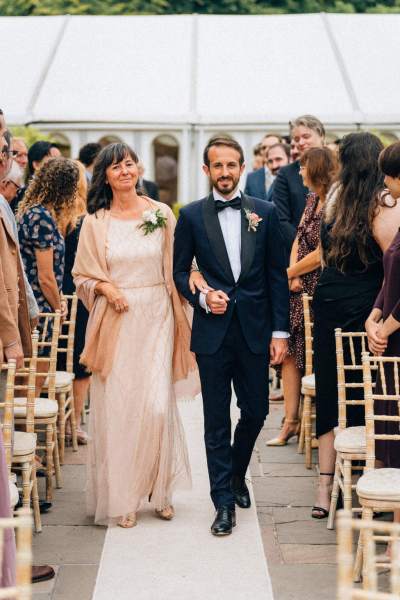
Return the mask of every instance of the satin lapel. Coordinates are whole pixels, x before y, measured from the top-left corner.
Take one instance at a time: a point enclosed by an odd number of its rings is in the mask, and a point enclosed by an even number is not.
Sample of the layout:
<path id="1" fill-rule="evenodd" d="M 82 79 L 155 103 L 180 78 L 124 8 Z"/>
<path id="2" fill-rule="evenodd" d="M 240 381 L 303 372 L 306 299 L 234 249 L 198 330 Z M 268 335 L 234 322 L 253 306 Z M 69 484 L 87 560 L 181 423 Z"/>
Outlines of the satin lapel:
<path id="1" fill-rule="evenodd" d="M 241 273 L 239 279 L 240 282 L 245 278 L 252 264 L 254 258 L 256 243 L 256 236 L 259 232 L 248 231 L 248 226 L 249 224 L 245 213 L 245 209 L 252 211 L 254 211 L 254 203 L 249 197 L 242 193 L 241 227 Z"/>
<path id="2" fill-rule="evenodd" d="M 234 279 L 230 264 L 228 255 L 219 221 L 217 212 L 215 209 L 215 203 L 213 195 L 211 193 L 203 204 L 203 218 L 205 227 L 209 241 L 215 256 L 220 264 L 224 272 L 228 278 L 234 281 Z"/>

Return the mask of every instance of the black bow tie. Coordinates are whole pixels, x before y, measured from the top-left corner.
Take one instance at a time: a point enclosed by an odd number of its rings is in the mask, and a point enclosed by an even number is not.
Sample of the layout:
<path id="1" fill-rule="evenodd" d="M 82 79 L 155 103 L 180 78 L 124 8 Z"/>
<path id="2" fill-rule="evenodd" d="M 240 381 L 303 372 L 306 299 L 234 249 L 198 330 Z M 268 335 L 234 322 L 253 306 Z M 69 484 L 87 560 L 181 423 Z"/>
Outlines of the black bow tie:
<path id="1" fill-rule="evenodd" d="M 235 198 L 225 201 L 219 200 L 215 200 L 215 207 L 217 212 L 219 212 L 223 210 L 228 207 L 238 210 L 242 209 L 241 208 L 241 197 L 235 197 Z"/>

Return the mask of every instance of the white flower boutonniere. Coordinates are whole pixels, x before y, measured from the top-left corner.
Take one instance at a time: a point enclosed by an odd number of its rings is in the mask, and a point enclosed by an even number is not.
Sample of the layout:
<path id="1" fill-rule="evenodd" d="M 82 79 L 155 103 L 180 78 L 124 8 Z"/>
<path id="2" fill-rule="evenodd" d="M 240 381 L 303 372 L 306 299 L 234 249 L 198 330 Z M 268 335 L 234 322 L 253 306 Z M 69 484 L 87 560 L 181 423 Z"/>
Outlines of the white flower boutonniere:
<path id="1" fill-rule="evenodd" d="M 143 222 L 137 227 L 144 230 L 144 236 L 154 232 L 156 229 L 166 227 L 167 219 L 162 213 L 160 209 L 155 210 L 147 210 L 142 213 Z"/>
<path id="2" fill-rule="evenodd" d="M 249 233 L 251 231 L 256 232 L 259 225 L 259 224 L 263 219 L 253 212 L 248 209 L 244 209 L 245 211 L 245 215 L 248 221 L 248 229 Z"/>

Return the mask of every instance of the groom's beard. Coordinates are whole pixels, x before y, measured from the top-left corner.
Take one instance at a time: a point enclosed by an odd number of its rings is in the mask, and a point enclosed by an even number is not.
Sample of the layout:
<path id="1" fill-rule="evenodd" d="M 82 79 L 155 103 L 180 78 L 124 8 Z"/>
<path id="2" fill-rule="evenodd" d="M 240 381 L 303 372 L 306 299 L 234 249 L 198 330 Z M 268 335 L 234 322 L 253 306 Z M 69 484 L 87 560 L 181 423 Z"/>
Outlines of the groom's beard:
<path id="1" fill-rule="evenodd" d="M 239 182 L 239 178 L 225 177 L 221 177 L 216 180 L 211 182 L 213 186 L 221 195 L 228 195 L 232 193 L 236 188 Z"/>

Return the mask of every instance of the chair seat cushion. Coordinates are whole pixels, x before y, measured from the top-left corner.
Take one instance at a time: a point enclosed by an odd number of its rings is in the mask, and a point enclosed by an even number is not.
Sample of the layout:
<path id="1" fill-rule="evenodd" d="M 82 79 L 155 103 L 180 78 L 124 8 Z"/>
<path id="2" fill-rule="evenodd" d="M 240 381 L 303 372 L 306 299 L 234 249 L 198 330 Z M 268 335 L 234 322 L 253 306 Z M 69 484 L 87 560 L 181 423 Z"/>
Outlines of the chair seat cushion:
<path id="1" fill-rule="evenodd" d="M 66 371 L 56 371 L 56 377 L 55 382 L 56 388 L 61 388 L 66 387 L 72 384 L 74 379 L 74 374 Z M 48 384 L 48 377 L 45 382 L 44 387 L 47 388 Z"/>
<path id="2" fill-rule="evenodd" d="M 41 418 L 52 417 L 58 414 L 58 405 L 56 401 L 45 398 L 35 398 L 34 417 Z M 17 397 L 14 402 L 14 414 L 16 418 L 26 418 L 26 407 L 27 399 L 23 398 Z"/>
<path id="3" fill-rule="evenodd" d="M 36 443 L 37 437 L 35 433 L 30 433 L 18 431 L 15 431 L 14 436 L 13 456 L 23 456 L 35 452 L 36 447 Z"/>
<path id="4" fill-rule="evenodd" d="M 303 376 L 301 382 L 302 380 L 302 389 L 307 388 L 316 390 L 315 389 L 315 375 L 313 372 L 311 375 Z"/>
<path id="5" fill-rule="evenodd" d="M 19 493 L 17 487 L 15 483 L 11 481 L 9 481 L 9 485 L 10 503 L 10 507 L 13 511 L 19 500 Z"/>
<path id="6" fill-rule="evenodd" d="M 344 453 L 352 453 L 357 454 L 366 452 L 366 434 L 364 426 L 359 426 L 355 427 L 351 427 L 341 430 L 337 430 L 334 445 L 336 451 Z"/>
<path id="7" fill-rule="evenodd" d="M 398 502 L 400 501 L 400 469 L 392 468 L 382 468 L 368 471 L 361 476 L 357 483 L 356 490 L 358 495 L 363 498 L 371 500 L 393 501 Z"/>

